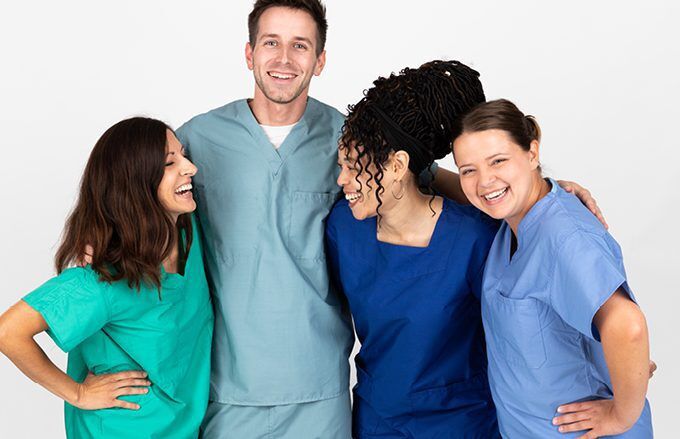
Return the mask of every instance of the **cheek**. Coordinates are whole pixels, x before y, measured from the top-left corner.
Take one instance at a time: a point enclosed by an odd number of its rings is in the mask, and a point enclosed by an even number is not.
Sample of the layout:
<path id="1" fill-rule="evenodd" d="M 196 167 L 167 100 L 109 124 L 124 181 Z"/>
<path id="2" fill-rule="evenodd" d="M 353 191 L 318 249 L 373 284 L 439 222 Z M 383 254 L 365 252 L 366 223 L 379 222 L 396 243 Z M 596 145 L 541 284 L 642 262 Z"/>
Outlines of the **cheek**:
<path id="1" fill-rule="evenodd" d="M 469 200 L 476 192 L 476 184 L 473 178 L 469 177 L 460 177 L 460 182 L 461 188 L 466 196 L 467 196 Z"/>

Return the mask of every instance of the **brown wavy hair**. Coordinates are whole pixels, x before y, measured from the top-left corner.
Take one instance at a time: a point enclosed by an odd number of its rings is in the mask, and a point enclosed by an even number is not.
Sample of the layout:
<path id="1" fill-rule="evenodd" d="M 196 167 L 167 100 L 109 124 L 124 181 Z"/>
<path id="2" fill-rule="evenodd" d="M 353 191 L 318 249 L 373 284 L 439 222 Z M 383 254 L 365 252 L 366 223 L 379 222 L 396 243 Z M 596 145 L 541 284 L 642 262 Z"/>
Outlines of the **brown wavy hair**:
<path id="1" fill-rule="evenodd" d="M 139 290 L 142 284 L 154 286 L 160 290 L 161 264 L 171 253 L 175 244 L 179 247 L 179 267 L 183 268 L 191 241 L 191 219 L 189 214 L 180 215 L 176 224 L 159 201 L 157 191 L 164 174 L 168 126 L 159 120 L 141 117 L 134 117 L 117 123 L 108 129 L 96 143 L 87 163 L 81 182 L 79 196 L 75 207 L 66 222 L 61 242 L 55 258 L 55 263 L 58 274 L 70 266 L 79 262 L 86 253 L 86 246 L 92 247 L 91 268 L 98 273 L 102 281 L 111 282 L 126 279 L 130 287 Z"/>

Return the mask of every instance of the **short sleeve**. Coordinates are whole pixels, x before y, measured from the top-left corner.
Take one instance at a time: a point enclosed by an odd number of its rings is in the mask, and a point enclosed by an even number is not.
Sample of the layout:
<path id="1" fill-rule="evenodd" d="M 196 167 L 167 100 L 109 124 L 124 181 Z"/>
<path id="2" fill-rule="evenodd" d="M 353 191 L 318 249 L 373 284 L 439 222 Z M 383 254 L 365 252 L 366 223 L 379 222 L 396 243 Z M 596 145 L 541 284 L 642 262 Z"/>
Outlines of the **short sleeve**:
<path id="1" fill-rule="evenodd" d="M 95 273 L 86 268 L 71 268 L 50 280 L 23 298 L 26 303 L 40 313 L 45 320 L 49 328 L 46 332 L 64 352 L 69 352 L 79 344 L 100 329 L 110 320 L 109 309 L 105 296 L 104 282 L 99 282 Z"/>
<path id="2" fill-rule="evenodd" d="M 600 308 L 619 287 L 623 288 L 634 301 L 632 293 L 627 286 L 625 271 L 618 246 L 613 239 L 607 240 L 608 235 L 603 236 L 577 231 L 567 238 L 557 252 L 553 276 L 551 281 L 550 296 L 551 305 L 564 321 L 585 335 L 599 342 L 599 334 L 593 323 L 594 316 Z"/>

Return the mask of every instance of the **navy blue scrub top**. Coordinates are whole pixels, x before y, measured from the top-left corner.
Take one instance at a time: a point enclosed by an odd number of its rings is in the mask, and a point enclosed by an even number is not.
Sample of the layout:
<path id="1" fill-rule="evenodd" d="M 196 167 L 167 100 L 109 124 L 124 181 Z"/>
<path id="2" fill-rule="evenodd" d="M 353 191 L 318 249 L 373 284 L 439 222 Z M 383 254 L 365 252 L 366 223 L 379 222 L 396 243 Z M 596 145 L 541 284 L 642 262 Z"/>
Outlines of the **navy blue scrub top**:
<path id="1" fill-rule="evenodd" d="M 361 348 L 355 359 L 358 383 L 354 389 L 354 438 L 490 438 L 499 437 L 495 411 L 488 386 L 487 365 L 479 299 L 484 262 L 499 225 L 470 206 L 462 206 L 444 198 L 443 209 L 427 248 L 411 247 L 379 242 L 376 237 L 376 217 L 360 221 L 354 219 L 346 200 L 338 201 L 329 216 L 326 227 L 327 252 L 333 281 L 347 296 Z"/>

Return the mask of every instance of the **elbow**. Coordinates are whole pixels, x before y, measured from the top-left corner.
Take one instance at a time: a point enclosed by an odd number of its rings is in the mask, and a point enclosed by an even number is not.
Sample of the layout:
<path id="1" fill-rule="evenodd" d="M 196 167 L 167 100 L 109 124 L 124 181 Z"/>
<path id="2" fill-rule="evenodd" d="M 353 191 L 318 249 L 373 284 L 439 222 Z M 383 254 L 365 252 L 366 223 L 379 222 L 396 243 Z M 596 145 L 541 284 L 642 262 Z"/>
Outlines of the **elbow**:
<path id="1" fill-rule="evenodd" d="M 628 343 L 635 344 L 646 344 L 648 341 L 648 332 L 647 323 L 645 318 L 641 311 L 637 308 L 636 312 L 631 313 L 625 321 L 621 329 L 621 334 Z"/>
<path id="2" fill-rule="evenodd" d="M 0 316 L 0 351 L 5 355 L 9 343 L 10 335 L 10 331 L 7 324 L 2 316 Z"/>

